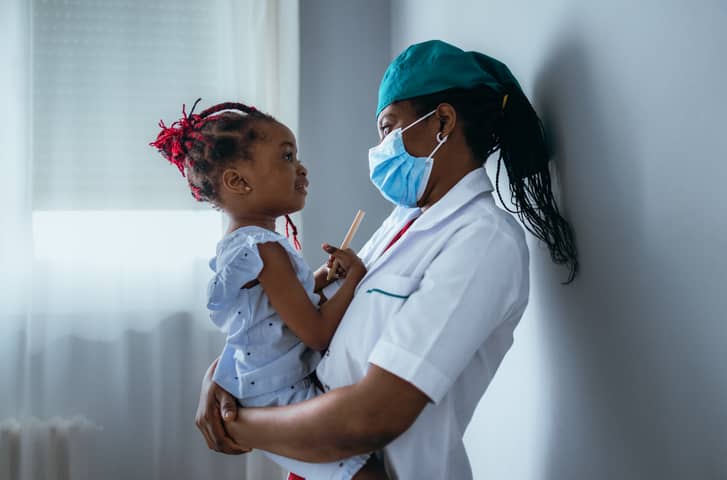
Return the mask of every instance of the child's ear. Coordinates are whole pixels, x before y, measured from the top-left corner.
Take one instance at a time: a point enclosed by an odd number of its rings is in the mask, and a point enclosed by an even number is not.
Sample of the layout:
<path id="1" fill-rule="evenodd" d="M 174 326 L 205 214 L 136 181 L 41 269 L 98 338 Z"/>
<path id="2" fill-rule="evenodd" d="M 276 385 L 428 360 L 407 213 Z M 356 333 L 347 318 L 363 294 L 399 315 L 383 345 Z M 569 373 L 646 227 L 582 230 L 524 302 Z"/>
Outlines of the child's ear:
<path id="1" fill-rule="evenodd" d="M 233 168 L 228 168 L 222 173 L 221 180 L 221 186 L 232 193 L 244 195 L 252 192 L 252 188 L 247 179 L 237 170 Z"/>

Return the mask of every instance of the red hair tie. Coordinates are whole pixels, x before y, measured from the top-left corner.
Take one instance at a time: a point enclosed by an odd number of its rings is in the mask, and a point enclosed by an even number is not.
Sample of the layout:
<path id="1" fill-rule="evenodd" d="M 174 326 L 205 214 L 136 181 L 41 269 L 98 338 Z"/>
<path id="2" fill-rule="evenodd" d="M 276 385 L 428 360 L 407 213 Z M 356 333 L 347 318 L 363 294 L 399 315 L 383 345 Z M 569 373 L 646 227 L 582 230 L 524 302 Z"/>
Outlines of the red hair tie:
<path id="1" fill-rule="evenodd" d="M 199 131 L 208 121 L 212 121 L 219 117 L 216 113 L 226 110 L 237 110 L 248 115 L 254 115 L 263 118 L 268 118 L 255 108 L 241 103 L 227 102 L 218 104 L 208 108 L 199 114 L 193 112 L 202 98 L 198 98 L 194 103 L 189 113 L 186 112 L 186 104 L 182 105 L 182 118 L 174 122 L 168 128 L 161 119 L 159 125 L 161 131 L 154 142 L 149 143 L 152 147 L 156 147 L 163 157 L 178 168 L 182 176 L 186 177 L 185 167 L 194 168 L 194 160 L 188 155 L 193 146 L 195 140 L 210 146 L 212 142 Z M 196 200 L 201 201 L 205 200 L 202 190 L 188 179 L 188 183 L 193 196 Z"/>
<path id="2" fill-rule="evenodd" d="M 202 194 L 202 192 L 200 188 L 194 185 L 193 185 L 190 180 L 188 183 L 193 196 L 196 200 L 200 201 L 203 199 Z"/>
<path id="3" fill-rule="evenodd" d="M 178 168 L 183 177 L 185 175 L 185 159 L 194 139 L 206 142 L 205 137 L 197 131 L 203 124 L 205 120 L 199 115 L 192 113 L 201 99 L 197 99 L 194 104 L 189 114 L 186 113 L 186 105 L 183 104 L 182 109 L 183 117 L 167 127 L 161 119 L 158 126 L 163 130 L 158 135 L 156 140 L 150 143 L 151 146 L 156 147 L 167 160 Z"/>
<path id="4" fill-rule="evenodd" d="M 289 227 L 292 228 L 293 238 L 293 242 L 294 246 L 297 251 L 301 251 L 302 247 L 297 237 L 297 229 L 295 225 L 292 221 L 289 215 L 285 215 L 286 221 L 286 238 L 290 238 Z"/>

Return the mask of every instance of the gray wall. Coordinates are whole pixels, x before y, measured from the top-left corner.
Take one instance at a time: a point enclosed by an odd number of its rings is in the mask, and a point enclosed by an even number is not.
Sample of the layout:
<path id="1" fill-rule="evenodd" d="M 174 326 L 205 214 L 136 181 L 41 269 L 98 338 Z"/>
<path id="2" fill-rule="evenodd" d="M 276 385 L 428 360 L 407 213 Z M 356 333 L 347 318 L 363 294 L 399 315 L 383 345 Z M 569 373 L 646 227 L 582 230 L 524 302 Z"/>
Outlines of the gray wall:
<path id="1" fill-rule="evenodd" d="M 516 334 L 516 343 L 478 408 L 466 438 L 477 479 L 727 479 L 727 293 L 725 289 L 727 226 L 723 188 L 727 179 L 726 93 L 727 71 L 723 49 L 727 42 L 727 3 L 715 1 L 580 2 L 576 0 L 459 1 L 449 2 L 398 0 L 392 3 L 392 56 L 411 43 L 437 37 L 496 56 L 509 65 L 540 112 L 553 139 L 564 209 L 575 227 L 581 255 L 582 273 L 574 285 L 560 286 L 567 272 L 550 264 L 546 250 L 532 241 L 532 301 Z"/>
<path id="2" fill-rule="evenodd" d="M 303 211 L 303 250 L 306 260 L 312 265 L 318 265 L 326 259 L 319 246 L 323 241 L 339 245 L 359 208 L 366 211 L 366 217 L 352 245 L 355 249 L 359 248 L 392 209 L 368 180 L 367 150 L 379 142 L 374 121 L 378 84 L 390 59 L 390 0 L 370 0 L 359 2 L 328 0 L 304 0 L 300 6 L 300 65 L 300 116 L 298 137 L 301 160 L 308 166 L 310 185 L 307 206 Z"/>

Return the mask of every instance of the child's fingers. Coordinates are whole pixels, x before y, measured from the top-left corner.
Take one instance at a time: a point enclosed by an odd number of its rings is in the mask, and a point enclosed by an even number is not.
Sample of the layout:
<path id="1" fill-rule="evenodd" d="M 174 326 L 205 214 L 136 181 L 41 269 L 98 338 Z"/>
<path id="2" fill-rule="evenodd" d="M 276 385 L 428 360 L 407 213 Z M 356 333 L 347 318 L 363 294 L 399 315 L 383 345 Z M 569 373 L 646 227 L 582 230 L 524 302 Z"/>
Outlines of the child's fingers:
<path id="1" fill-rule="evenodd" d="M 352 260 L 351 255 L 347 252 L 343 250 L 338 250 L 331 255 L 334 259 L 339 264 L 345 267 L 351 264 Z"/>
<path id="2" fill-rule="evenodd" d="M 337 251 L 339 250 L 339 249 L 329 244 L 325 243 L 324 242 L 321 246 L 323 250 L 327 253 L 332 254 Z"/>
<path id="3" fill-rule="evenodd" d="M 336 258 L 334 255 L 335 251 L 336 252 L 340 250 L 330 244 L 324 243 L 320 247 L 327 253 L 329 253 L 329 257 L 327 261 L 326 265 L 328 269 L 332 269 Z"/>
<path id="4" fill-rule="evenodd" d="M 330 254 L 326 265 L 329 270 L 333 270 L 336 276 L 340 278 L 345 278 L 347 271 L 358 258 L 355 252 L 351 248 L 344 249 L 340 249 L 324 242 L 321 247 L 326 252 Z"/>

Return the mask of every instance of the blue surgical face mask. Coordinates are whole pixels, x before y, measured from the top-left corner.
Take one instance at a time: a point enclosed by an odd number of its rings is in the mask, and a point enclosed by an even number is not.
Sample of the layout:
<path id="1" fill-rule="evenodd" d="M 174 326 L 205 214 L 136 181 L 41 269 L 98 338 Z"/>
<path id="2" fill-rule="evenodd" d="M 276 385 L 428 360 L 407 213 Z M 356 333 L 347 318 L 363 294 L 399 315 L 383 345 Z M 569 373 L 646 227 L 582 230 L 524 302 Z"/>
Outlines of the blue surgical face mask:
<path id="1" fill-rule="evenodd" d="M 404 128 L 395 129 L 386 136 L 380 144 L 370 149 L 368 154 L 371 180 L 385 198 L 395 204 L 408 207 L 415 207 L 423 194 L 433 167 L 433 156 L 448 137 L 441 138 L 438 132 L 437 137 L 438 144 L 428 157 L 414 157 L 407 152 L 403 142 L 402 134 L 408 129 L 434 114 L 435 109 Z"/>

